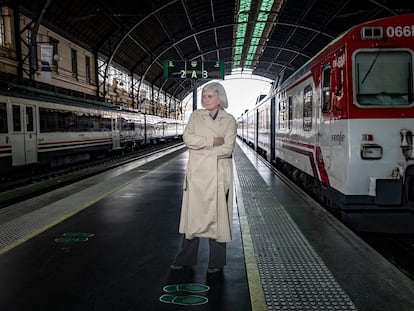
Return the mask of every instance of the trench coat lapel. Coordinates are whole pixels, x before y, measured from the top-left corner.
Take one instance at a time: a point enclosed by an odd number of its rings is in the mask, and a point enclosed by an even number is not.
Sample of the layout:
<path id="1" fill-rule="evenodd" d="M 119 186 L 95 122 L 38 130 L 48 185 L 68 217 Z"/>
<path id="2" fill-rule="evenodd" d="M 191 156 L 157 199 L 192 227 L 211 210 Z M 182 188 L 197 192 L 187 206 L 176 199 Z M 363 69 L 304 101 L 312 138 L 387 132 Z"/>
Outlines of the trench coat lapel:
<path id="1" fill-rule="evenodd" d="M 206 125 L 212 132 L 216 136 L 223 136 L 221 126 L 222 128 L 222 119 L 226 117 L 225 116 L 226 112 L 224 110 L 220 109 L 216 119 L 214 121 L 207 110 L 204 111 L 203 116 L 204 120 L 206 121 Z"/>

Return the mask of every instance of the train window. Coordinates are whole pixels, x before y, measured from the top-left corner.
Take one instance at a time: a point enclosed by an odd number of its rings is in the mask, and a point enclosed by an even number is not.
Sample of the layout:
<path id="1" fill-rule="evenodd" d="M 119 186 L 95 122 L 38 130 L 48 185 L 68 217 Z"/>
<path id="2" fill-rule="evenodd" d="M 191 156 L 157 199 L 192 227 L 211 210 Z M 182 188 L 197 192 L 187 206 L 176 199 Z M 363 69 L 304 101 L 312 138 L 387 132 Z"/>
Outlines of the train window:
<path id="1" fill-rule="evenodd" d="M 389 50 L 385 51 L 380 49 L 376 51 L 366 51 L 358 52 L 355 56 L 355 82 L 357 101 L 360 106 L 379 106 L 383 107 L 392 106 L 402 106 L 411 104 L 413 99 L 413 87 L 412 56 L 410 52 L 398 50 Z"/>
<path id="2" fill-rule="evenodd" d="M 282 130 L 287 129 L 288 124 L 288 112 L 286 100 L 282 100 L 284 101 L 279 102 L 279 118 L 278 122 L 279 128 L 280 129 Z"/>
<path id="3" fill-rule="evenodd" d="M 312 88 L 310 85 L 306 86 L 304 90 L 303 107 L 303 127 L 304 131 L 310 131 L 312 128 L 312 107 L 313 109 L 312 100 Z"/>
<path id="4" fill-rule="evenodd" d="M 39 110 L 39 114 L 40 132 L 44 133 L 49 132 L 62 132 L 69 131 L 73 130 L 73 124 L 71 125 L 69 120 L 72 113 L 60 110 L 44 108 L 40 107 Z M 72 128 L 69 127 L 72 126 Z"/>
<path id="5" fill-rule="evenodd" d="M 121 130 L 124 131 L 131 131 L 135 130 L 135 124 L 133 120 L 129 120 L 122 118 L 121 121 Z"/>
<path id="6" fill-rule="evenodd" d="M 21 124 L 22 123 L 21 121 L 20 106 L 14 105 L 12 106 L 13 124 L 13 131 L 17 132 L 21 132 L 22 131 Z"/>
<path id="7" fill-rule="evenodd" d="M 331 71 L 329 66 L 328 66 L 323 69 L 322 74 L 322 86 L 321 90 L 322 94 L 321 93 L 322 105 L 322 112 L 326 112 L 330 111 L 331 105 L 331 90 L 330 86 L 331 82 Z"/>
<path id="8" fill-rule="evenodd" d="M 82 132 L 89 131 L 91 126 L 90 121 L 90 115 L 86 113 L 80 113 L 78 116 L 78 122 L 79 130 Z"/>
<path id="9" fill-rule="evenodd" d="M 103 119 L 102 117 L 101 126 L 103 131 L 111 131 L 111 118 L 105 117 Z"/>
<path id="10" fill-rule="evenodd" d="M 100 115 L 91 115 L 90 120 L 90 131 L 99 131 L 101 130 L 100 119 L 101 119 Z"/>
<path id="11" fill-rule="evenodd" d="M 288 99 L 288 128 L 290 129 L 292 128 L 293 112 L 293 100 L 292 96 L 289 96 Z"/>
<path id="12" fill-rule="evenodd" d="M 8 133 L 8 128 L 6 104 L 4 103 L 0 103 L 0 133 Z"/>
<path id="13" fill-rule="evenodd" d="M 341 96 L 343 93 L 343 87 L 344 73 L 343 68 L 334 68 L 331 73 L 332 78 L 331 81 L 331 91 L 337 96 Z"/>
<path id="14" fill-rule="evenodd" d="M 33 107 L 28 107 L 30 106 L 26 107 L 26 119 L 27 117 L 26 124 L 26 131 L 29 132 L 33 132 L 34 130 L 34 112 Z"/>

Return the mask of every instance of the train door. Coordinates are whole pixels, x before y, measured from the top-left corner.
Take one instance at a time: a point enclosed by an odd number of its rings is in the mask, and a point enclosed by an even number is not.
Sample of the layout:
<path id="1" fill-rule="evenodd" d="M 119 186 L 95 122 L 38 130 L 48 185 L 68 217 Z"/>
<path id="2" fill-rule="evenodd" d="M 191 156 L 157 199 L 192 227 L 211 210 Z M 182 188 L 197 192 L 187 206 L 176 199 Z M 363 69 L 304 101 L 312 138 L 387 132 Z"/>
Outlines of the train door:
<path id="1" fill-rule="evenodd" d="M 255 124 L 254 131 L 254 149 L 257 153 L 258 149 L 258 144 L 259 126 L 259 109 L 256 108 L 254 111 L 254 126 Z"/>
<path id="2" fill-rule="evenodd" d="M 118 149 L 121 147 L 120 144 L 120 135 L 121 119 L 117 116 L 114 118 L 112 118 L 112 141 L 113 145 L 112 148 L 114 149 Z"/>
<path id="3" fill-rule="evenodd" d="M 12 122 L 11 135 L 12 157 L 12 165 L 17 166 L 29 164 L 37 162 L 37 140 L 36 121 L 35 106 L 31 105 L 21 105 L 11 104 L 11 118 Z"/>
<path id="4" fill-rule="evenodd" d="M 319 116 L 317 132 L 317 144 L 319 145 L 324 157 L 325 163 L 329 168 L 331 162 L 331 158 L 333 154 L 332 145 L 329 139 L 332 135 L 331 131 L 332 125 L 331 116 L 330 116 L 332 109 L 331 100 L 332 102 L 331 77 L 331 66 L 328 64 L 322 66 L 321 71 L 321 80 L 320 97 L 321 101 L 320 105 L 320 109 L 318 109 Z"/>
<path id="5" fill-rule="evenodd" d="M 275 100 L 275 96 L 272 96 L 270 104 L 270 152 L 270 159 L 269 157 L 270 162 L 275 163 L 275 138 L 276 138 L 275 134 L 276 129 Z"/>

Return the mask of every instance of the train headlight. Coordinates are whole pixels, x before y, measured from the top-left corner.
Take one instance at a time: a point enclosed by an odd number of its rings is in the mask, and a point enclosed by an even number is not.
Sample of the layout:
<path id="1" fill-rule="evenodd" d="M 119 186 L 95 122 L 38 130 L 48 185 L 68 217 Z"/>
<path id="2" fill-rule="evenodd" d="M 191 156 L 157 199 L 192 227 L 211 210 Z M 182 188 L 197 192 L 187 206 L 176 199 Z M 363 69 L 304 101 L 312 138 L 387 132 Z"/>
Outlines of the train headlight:
<path id="1" fill-rule="evenodd" d="M 383 150 L 382 146 L 375 144 L 365 144 L 361 145 L 361 158 L 364 159 L 372 160 L 381 159 L 383 156 Z"/>

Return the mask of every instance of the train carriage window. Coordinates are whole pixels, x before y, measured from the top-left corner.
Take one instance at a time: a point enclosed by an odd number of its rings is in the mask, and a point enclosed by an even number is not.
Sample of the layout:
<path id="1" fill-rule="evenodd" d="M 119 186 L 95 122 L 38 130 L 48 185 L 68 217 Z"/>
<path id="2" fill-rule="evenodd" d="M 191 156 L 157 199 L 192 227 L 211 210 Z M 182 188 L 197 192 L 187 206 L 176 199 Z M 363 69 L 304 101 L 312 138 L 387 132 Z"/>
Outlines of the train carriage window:
<path id="1" fill-rule="evenodd" d="M 310 131 L 312 128 L 312 100 L 312 87 L 309 85 L 304 88 L 303 109 L 303 127 L 304 131 Z"/>
<path id="2" fill-rule="evenodd" d="M 287 107 L 286 100 L 281 100 L 283 101 L 279 102 L 279 119 L 278 121 L 279 129 L 283 130 L 287 129 L 288 124 L 287 123 L 288 111 Z"/>
<path id="3" fill-rule="evenodd" d="M 67 131 L 67 126 L 65 120 L 65 116 L 66 112 L 61 110 L 45 108 L 40 107 L 39 110 L 39 114 L 40 132 L 44 133 L 49 132 L 62 132 Z"/>
<path id="4" fill-rule="evenodd" d="M 335 96 L 342 96 L 343 92 L 344 76 L 344 71 L 342 67 L 340 68 L 334 68 L 331 72 L 331 90 Z"/>
<path id="5" fill-rule="evenodd" d="M 288 99 L 288 129 L 290 129 L 292 128 L 293 116 L 293 100 L 292 96 L 289 96 Z"/>
<path id="6" fill-rule="evenodd" d="M 323 69 L 322 74 L 322 86 L 321 90 L 322 94 L 321 93 L 322 107 L 322 112 L 326 112 L 330 111 L 331 107 L 331 87 L 330 89 L 331 81 L 331 68 L 328 66 Z"/>
<path id="7" fill-rule="evenodd" d="M 0 103 L 0 133 L 8 133 L 8 128 L 7 115 L 6 104 L 4 103 Z"/>
<path id="8" fill-rule="evenodd" d="M 364 51 L 360 52 L 355 55 L 355 82 L 357 101 L 360 106 L 379 106 L 383 107 L 392 106 L 405 106 L 411 104 L 413 99 L 413 74 L 412 70 L 413 62 L 411 53 L 407 51 L 395 50 L 389 50 L 385 51 L 380 49 L 374 52 L 368 51 Z"/>
<path id="9" fill-rule="evenodd" d="M 90 131 L 101 131 L 101 116 L 99 114 L 95 114 L 90 116 Z"/>
<path id="10" fill-rule="evenodd" d="M 22 131 L 21 124 L 22 123 L 21 121 L 20 106 L 14 105 L 12 106 L 13 124 L 13 131 L 17 132 L 21 132 Z"/>
<path id="11" fill-rule="evenodd" d="M 105 131 L 110 131 L 112 130 L 111 125 L 111 120 L 113 120 L 109 117 L 104 117 L 102 120 L 102 130 Z"/>
<path id="12" fill-rule="evenodd" d="M 90 123 L 90 115 L 86 113 L 79 113 L 78 116 L 78 123 L 79 129 L 81 132 L 85 132 L 90 131 L 91 124 Z"/>
<path id="13" fill-rule="evenodd" d="M 26 119 L 27 117 L 26 124 L 26 131 L 29 132 L 33 132 L 34 130 L 34 111 L 33 107 L 26 107 Z"/>

